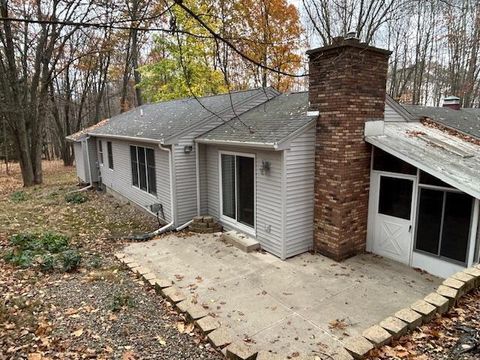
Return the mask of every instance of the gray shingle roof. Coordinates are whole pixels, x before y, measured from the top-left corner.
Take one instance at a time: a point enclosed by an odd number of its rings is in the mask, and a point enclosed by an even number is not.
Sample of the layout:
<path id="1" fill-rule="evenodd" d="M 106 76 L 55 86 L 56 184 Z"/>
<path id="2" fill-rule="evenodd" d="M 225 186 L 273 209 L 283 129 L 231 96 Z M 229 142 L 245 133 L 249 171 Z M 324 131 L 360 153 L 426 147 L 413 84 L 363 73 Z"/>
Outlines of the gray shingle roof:
<path id="1" fill-rule="evenodd" d="M 259 97 L 265 98 L 274 96 L 278 94 L 275 90 L 270 88 L 266 89 L 260 89 L 232 92 L 231 95 L 227 94 L 208 96 L 199 98 L 200 104 L 195 98 L 191 98 L 168 101 L 144 105 L 113 117 L 104 126 L 98 127 L 88 133 L 96 136 L 105 135 L 128 137 L 136 137 L 144 139 L 150 139 L 158 141 L 164 141 L 195 125 L 202 123 L 210 118 L 216 118 L 215 114 L 220 114 L 223 112 L 231 111 L 232 107 L 236 108 L 243 104 Z"/>
<path id="2" fill-rule="evenodd" d="M 480 109 L 476 108 L 463 108 L 459 110 L 456 110 L 444 107 L 431 107 L 415 105 L 403 105 L 404 108 L 410 113 L 418 118 L 427 117 L 441 124 L 477 138 L 480 138 Z"/>
<path id="3" fill-rule="evenodd" d="M 221 125 L 197 138 L 198 142 L 224 142 L 270 144 L 274 144 L 279 143 L 288 138 L 297 131 L 314 121 L 318 116 L 307 116 L 308 105 L 308 92 L 300 92 L 298 93 L 288 93 L 280 95 L 265 103 L 256 107 L 240 116 L 239 119 L 234 118 L 226 124 Z"/>

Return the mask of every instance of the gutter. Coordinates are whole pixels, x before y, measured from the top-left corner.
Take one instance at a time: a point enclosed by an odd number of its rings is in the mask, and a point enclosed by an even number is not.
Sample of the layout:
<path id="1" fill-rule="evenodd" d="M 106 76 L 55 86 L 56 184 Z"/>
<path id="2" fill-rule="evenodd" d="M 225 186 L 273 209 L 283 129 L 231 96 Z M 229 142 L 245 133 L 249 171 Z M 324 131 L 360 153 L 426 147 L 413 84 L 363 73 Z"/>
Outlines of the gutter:
<path id="1" fill-rule="evenodd" d="M 263 148 L 277 150 L 278 148 L 278 143 L 268 143 L 250 142 L 234 141 L 226 140 L 222 140 L 200 139 L 195 139 L 196 144 L 197 143 L 206 144 L 221 145 L 240 146 L 258 148 Z"/>
<path id="2" fill-rule="evenodd" d="M 137 137 L 133 136 L 117 135 L 106 134 L 88 133 L 89 138 L 91 136 L 106 138 L 109 138 L 121 140 L 125 140 L 139 142 L 144 142 L 158 144 L 164 144 L 164 140 L 163 139 L 159 140 L 154 140 L 156 139 Z"/>

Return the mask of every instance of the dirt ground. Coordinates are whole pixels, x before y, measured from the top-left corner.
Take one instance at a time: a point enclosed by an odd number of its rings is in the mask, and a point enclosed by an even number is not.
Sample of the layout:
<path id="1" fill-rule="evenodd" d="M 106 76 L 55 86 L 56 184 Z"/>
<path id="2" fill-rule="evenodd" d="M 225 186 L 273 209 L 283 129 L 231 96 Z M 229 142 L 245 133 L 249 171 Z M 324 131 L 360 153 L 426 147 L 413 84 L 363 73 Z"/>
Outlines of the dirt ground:
<path id="1" fill-rule="evenodd" d="M 439 316 L 433 321 L 421 327 L 412 333 L 401 338 L 390 346 L 385 346 L 377 350 L 372 351 L 370 359 L 404 359 L 427 360 L 476 360 L 480 359 L 480 290 L 477 290 L 461 298 L 456 306 L 443 316 Z M 466 351 L 470 345 L 477 345 L 472 350 Z"/>
<path id="2" fill-rule="evenodd" d="M 114 251 L 123 247 L 126 242 L 123 238 L 132 233 L 139 233 L 155 229 L 157 225 L 155 220 L 145 216 L 131 205 L 121 204 L 108 195 L 92 191 L 86 193 L 87 201 L 82 203 L 68 203 L 65 199 L 65 193 L 78 188 L 74 168 L 65 168 L 58 162 L 44 163 L 44 184 L 23 190 L 18 167 L 12 166 L 10 175 L 6 176 L 4 166 L 0 173 L 0 359 L 81 359 L 85 358 L 130 360 L 141 359 L 221 359 L 220 355 L 206 343 L 193 327 L 166 302 L 127 271 L 113 257 Z M 13 247 L 9 239 L 13 235 L 23 233 L 44 233 L 50 231 L 66 235 L 70 238 L 69 246 L 82 256 L 80 268 L 70 273 L 58 270 L 43 271 L 36 267 L 19 267 L 7 262 L 5 255 Z"/>

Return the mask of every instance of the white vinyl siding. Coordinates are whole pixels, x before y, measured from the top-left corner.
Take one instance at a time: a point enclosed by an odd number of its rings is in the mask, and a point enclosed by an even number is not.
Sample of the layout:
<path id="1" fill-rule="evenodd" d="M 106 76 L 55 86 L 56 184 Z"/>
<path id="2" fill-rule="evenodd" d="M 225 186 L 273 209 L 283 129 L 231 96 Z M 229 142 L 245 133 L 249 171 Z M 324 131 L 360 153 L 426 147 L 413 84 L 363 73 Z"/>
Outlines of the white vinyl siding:
<path id="1" fill-rule="evenodd" d="M 130 152 L 130 145 L 146 147 L 153 147 L 152 144 L 139 143 L 109 139 L 112 143 L 112 147 L 114 159 L 114 170 L 108 168 L 107 162 L 101 168 L 102 183 L 107 187 L 113 190 L 129 200 L 139 205 L 149 209 L 149 206 L 155 203 L 159 203 L 163 206 L 166 222 L 171 222 L 170 197 L 170 192 L 169 157 L 168 152 L 162 150 L 155 146 L 154 148 L 157 190 L 157 196 L 148 193 L 132 185 L 132 178 Z M 106 144 L 106 140 L 102 138 L 104 146 Z"/>
<path id="2" fill-rule="evenodd" d="M 404 122 L 405 120 L 402 116 L 389 105 L 386 102 L 385 107 L 384 118 L 386 122 Z"/>
<path id="3" fill-rule="evenodd" d="M 176 201 L 176 226 L 180 226 L 190 220 L 197 215 L 197 196 L 196 159 L 194 139 L 233 118 L 235 114 L 239 115 L 252 108 L 265 102 L 265 96 L 262 95 L 245 101 L 241 104 L 237 105 L 235 112 L 230 108 L 221 113 L 219 117 L 214 115 L 202 125 L 186 133 L 177 139 L 176 144 L 172 146 L 174 155 L 174 178 Z M 192 152 L 184 153 L 184 146 L 192 146 Z M 206 206 L 206 199 L 200 202 L 205 207 L 201 210 L 201 214 L 205 214 Z M 268 96 L 273 96 L 273 90 L 267 89 Z"/>
<path id="4" fill-rule="evenodd" d="M 255 206 L 256 216 L 256 238 L 260 243 L 263 249 L 279 257 L 282 257 L 283 229 L 283 214 L 281 210 L 283 208 L 282 191 L 282 158 L 282 152 L 268 151 L 237 147 L 218 147 L 209 145 L 206 150 L 206 154 L 208 199 L 208 213 L 218 219 L 220 218 L 220 207 L 219 166 L 219 152 L 221 151 L 246 153 L 255 155 L 256 189 L 256 202 Z M 261 174 L 262 159 L 271 163 L 269 173 Z M 223 224 L 228 231 L 233 228 L 228 224 Z"/>
<path id="5" fill-rule="evenodd" d="M 77 175 L 80 180 L 84 182 L 87 182 L 86 167 L 86 162 L 83 142 L 75 142 L 73 145 L 75 159 L 75 163 Z"/>
<path id="6" fill-rule="evenodd" d="M 290 144 L 290 148 L 285 151 L 286 199 L 285 210 L 286 208 L 285 225 L 285 257 L 287 258 L 311 250 L 313 246 L 314 199 L 315 156 L 315 127 L 311 126 L 305 132 L 294 139 Z"/>

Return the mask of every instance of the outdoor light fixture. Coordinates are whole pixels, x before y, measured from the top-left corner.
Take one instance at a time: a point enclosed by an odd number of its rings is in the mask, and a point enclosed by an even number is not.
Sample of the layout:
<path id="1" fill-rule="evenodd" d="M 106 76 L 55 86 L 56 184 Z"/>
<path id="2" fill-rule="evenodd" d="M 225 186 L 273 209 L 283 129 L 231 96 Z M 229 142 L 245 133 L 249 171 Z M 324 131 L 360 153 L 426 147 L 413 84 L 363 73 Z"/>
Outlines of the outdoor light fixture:
<path id="1" fill-rule="evenodd" d="M 185 145 L 184 148 L 184 152 L 188 154 L 192 152 L 193 150 L 193 146 L 191 145 Z"/>
<path id="2" fill-rule="evenodd" d="M 262 160 L 261 173 L 263 175 L 270 172 L 270 168 L 271 164 L 270 161 L 264 160 Z"/>

